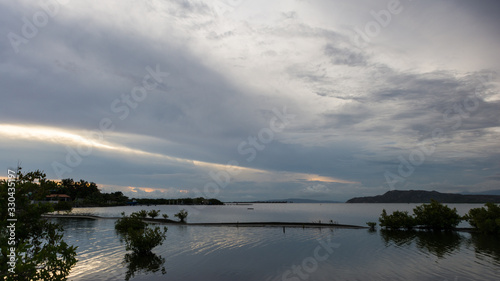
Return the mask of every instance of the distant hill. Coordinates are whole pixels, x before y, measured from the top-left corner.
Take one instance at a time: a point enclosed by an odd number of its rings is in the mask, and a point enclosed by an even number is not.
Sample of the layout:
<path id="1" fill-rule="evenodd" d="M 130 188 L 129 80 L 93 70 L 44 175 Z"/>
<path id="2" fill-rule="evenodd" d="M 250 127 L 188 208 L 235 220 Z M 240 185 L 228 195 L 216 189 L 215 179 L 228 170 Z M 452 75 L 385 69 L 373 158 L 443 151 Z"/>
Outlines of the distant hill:
<path id="1" fill-rule="evenodd" d="M 339 201 L 319 200 L 306 199 L 294 198 L 289 198 L 287 199 L 273 199 L 269 200 L 253 201 L 237 202 L 240 203 L 342 203 Z"/>
<path id="2" fill-rule="evenodd" d="M 488 190 L 490 191 L 476 192 L 463 192 L 460 194 L 469 195 L 500 195 L 500 190 Z"/>
<path id="3" fill-rule="evenodd" d="M 411 190 L 407 191 L 399 190 L 392 190 L 394 191 L 389 191 L 382 195 L 367 197 L 358 197 L 350 199 L 345 203 L 429 203 L 433 199 L 442 203 L 485 203 L 487 202 L 500 203 L 500 195 L 468 195 L 449 193 L 442 193 L 435 191 Z"/>
<path id="4" fill-rule="evenodd" d="M 338 201 L 320 200 L 304 199 L 296 198 L 289 198 L 291 199 L 286 199 L 284 200 L 293 203 L 342 203 Z"/>

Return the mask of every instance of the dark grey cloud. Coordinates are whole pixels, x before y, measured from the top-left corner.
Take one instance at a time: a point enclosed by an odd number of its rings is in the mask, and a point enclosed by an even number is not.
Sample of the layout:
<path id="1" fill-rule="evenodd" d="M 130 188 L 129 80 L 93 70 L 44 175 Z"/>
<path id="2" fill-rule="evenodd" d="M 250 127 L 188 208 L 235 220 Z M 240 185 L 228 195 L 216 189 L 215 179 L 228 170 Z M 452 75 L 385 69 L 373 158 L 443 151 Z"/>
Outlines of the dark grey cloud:
<path id="1" fill-rule="evenodd" d="M 362 66 L 367 64 L 367 59 L 363 53 L 357 52 L 351 50 L 346 48 L 342 49 L 335 47 L 328 43 L 325 47 L 325 55 L 331 58 L 332 64 L 336 64 L 352 66 Z"/>

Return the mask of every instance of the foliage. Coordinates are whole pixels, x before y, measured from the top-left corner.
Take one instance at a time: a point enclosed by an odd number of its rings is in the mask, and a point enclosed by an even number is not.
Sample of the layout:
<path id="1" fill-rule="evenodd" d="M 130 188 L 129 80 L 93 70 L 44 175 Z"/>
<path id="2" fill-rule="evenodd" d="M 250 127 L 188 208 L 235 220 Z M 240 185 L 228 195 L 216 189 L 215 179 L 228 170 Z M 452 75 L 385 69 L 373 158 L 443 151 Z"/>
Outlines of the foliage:
<path id="1" fill-rule="evenodd" d="M 42 214 L 54 211 L 52 203 L 41 203 L 31 204 L 30 200 L 43 200 L 49 193 L 51 188 L 58 185 L 46 179 L 46 175 L 40 171 L 31 172 L 23 174 L 19 168 L 16 177 L 11 183 L 15 183 L 15 219 L 15 245 L 9 245 L 9 234 L 7 226 L 14 223 L 6 221 L 12 217 L 7 208 L 9 181 L 0 181 L 0 201 L 2 205 L 0 212 L 0 276 L 4 280 L 65 280 L 71 269 L 76 263 L 76 247 L 71 246 L 63 241 L 63 227 L 42 218 Z M 8 268 L 9 256 L 11 247 L 15 249 L 17 261 L 14 269 L 15 273 L 9 273 Z"/>
<path id="2" fill-rule="evenodd" d="M 161 210 L 151 210 L 148 212 L 148 216 L 149 216 L 153 219 L 159 215 L 160 211 Z"/>
<path id="3" fill-rule="evenodd" d="M 94 182 L 88 182 L 82 179 L 78 182 L 76 182 L 72 179 L 62 179 L 59 187 L 58 188 L 57 193 L 62 194 L 66 194 L 70 196 L 73 201 L 79 198 L 87 198 L 95 193 L 99 194 L 100 192 L 97 186 Z"/>
<path id="4" fill-rule="evenodd" d="M 414 208 L 413 211 L 413 216 L 409 215 L 408 212 L 396 211 L 389 216 L 384 209 L 379 219 L 380 223 L 380 226 L 390 229 L 397 229 L 404 228 L 408 230 L 416 226 L 419 226 L 426 229 L 441 230 L 449 230 L 454 228 L 459 224 L 462 219 L 458 214 L 456 208 L 452 209 L 432 199 L 430 204 L 423 204 Z"/>
<path id="5" fill-rule="evenodd" d="M 137 253 L 150 253 L 153 248 L 159 245 L 162 245 L 166 237 L 167 228 L 165 226 L 161 232 L 160 227 L 149 228 L 151 227 L 146 227 L 141 230 L 137 230 L 129 229 L 128 233 L 125 236 L 126 250 L 131 250 Z"/>
<path id="6" fill-rule="evenodd" d="M 143 220 L 142 214 L 147 213 L 144 209 L 140 211 L 132 213 L 130 216 L 125 216 L 123 212 L 121 218 L 115 222 L 115 228 L 118 233 L 121 234 L 126 244 L 126 249 L 138 253 L 150 253 L 153 248 L 162 244 L 166 237 L 167 228 L 165 226 L 161 232 L 160 227 L 150 228 Z"/>
<path id="7" fill-rule="evenodd" d="M 169 215 L 168 217 L 168 214 L 162 214 L 162 215 L 164 219 L 168 219 Z"/>
<path id="8" fill-rule="evenodd" d="M 122 233 L 126 233 L 130 230 L 142 230 L 146 227 L 147 223 L 143 222 L 141 218 L 132 214 L 131 216 L 126 216 L 122 213 L 123 216 L 115 222 L 115 228 L 118 232 Z"/>
<path id="9" fill-rule="evenodd" d="M 367 222 L 365 223 L 369 226 L 369 230 L 373 230 L 371 231 L 375 230 L 376 224 L 377 226 L 376 222 Z"/>
<path id="10" fill-rule="evenodd" d="M 179 219 L 181 223 L 185 223 L 185 219 L 187 218 L 188 214 L 189 213 L 185 210 L 184 209 L 180 210 L 177 214 L 173 215 Z"/>
<path id="11" fill-rule="evenodd" d="M 493 203 L 486 203 L 485 207 L 471 209 L 468 213 L 464 218 L 466 220 L 475 228 L 479 230 L 479 231 L 483 233 L 496 234 L 500 234 L 500 207 Z"/>
<path id="12" fill-rule="evenodd" d="M 126 205 L 131 200 L 120 191 L 112 193 L 102 193 L 99 189 L 96 183 L 87 181 L 82 179 L 76 181 L 70 178 L 64 179 L 59 182 L 50 181 L 40 176 L 44 173 L 37 171 L 25 175 L 19 180 L 26 184 L 27 191 L 31 200 L 44 201 L 46 195 L 53 194 L 64 194 L 69 195 L 75 206 L 121 206 Z M 144 198 L 134 199 L 137 204 L 144 205 L 223 205 L 224 203 L 216 199 L 206 199 L 202 197 L 196 198 L 166 199 L 156 199 Z M 36 180 L 40 180 L 38 184 L 32 182 Z"/>
<path id="13" fill-rule="evenodd" d="M 143 219 L 147 217 L 148 216 L 148 212 L 145 210 L 140 210 L 140 211 L 132 213 L 131 216 L 141 218 Z"/>
<path id="14" fill-rule="evenodd" d="M 379 217 L 380 226 L 383 227 L 390 229 L 397 229 L 404 228 L 408 230 L 413 228 L 416 224 L 415 223 L 415 219 L 405 211 L 394 211 L 391 215 L 387 215 L 386 211 L 384 208 L 383 211 L 380 218 Z"/>
<path id="15" fill-rule="evenodd" d="M 425 204 L 415 207 L 413 210 L 415 217 L 416 223 L 421 226 L 428 229 L 439 230 L 449 230 L 455 228 L 459 224 L 461 220 L 461 216 L 457 212 L 456 208 L 451 209 L 447 206 L 440 203 L 432 199 L 430 204 Z"/>
<path id="16" fill-rule="evenodd" d="M 80 206 L 106 206 L 125 205 L 129 201 L 128 197 L 124 196 L 122 192 L 107 193 L 103 193 L 99 190 L 97 185 L 93 182 L 89 182 L 85 180 L 75 181 L 72 179 L 68 178 L 62 180 L 57 184 L 50 189 L 51 193 L 64 194 L 71 196 L 71 200 L 77 202 L 76 204 Z"/>

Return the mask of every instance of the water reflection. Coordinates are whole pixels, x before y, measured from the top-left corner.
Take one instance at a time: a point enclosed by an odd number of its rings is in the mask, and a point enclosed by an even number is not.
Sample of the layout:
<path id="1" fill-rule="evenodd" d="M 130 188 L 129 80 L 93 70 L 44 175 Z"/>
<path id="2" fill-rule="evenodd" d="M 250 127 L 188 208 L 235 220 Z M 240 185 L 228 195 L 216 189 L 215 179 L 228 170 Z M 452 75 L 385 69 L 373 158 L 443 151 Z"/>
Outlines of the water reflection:
<path id="1" fill-rule="evenodd" d="M 151 273 L 155 273 L 159 271 L 163 274 L 167 274 L 164 266 L 165 260 L 162 256 L 152 253 L 144 254 L 140 254 L 133 252 L 125 254 L 122 264 L 126 266 L 127 270 L 125 278 L 127 281 L 134 277 L 136 273 L 141 272 L 145 274 Z"/>
<path id="2" fill-rule="evenodd" d="M 386 247 L 388 247 L 392 244 L 394 244 L 399 247 L 407 246 L 411 245 L 411 244 L 416 237 L 416 231 L 411 231 L 391 230 L 381 229 L 380 232 L 381 237 L 384 242 Z"/>
<path id="3" fill-rule="evenodd" d="M 165 263 L 165 258 L 150 251 L 143 252 L 145 251 L 139 252 L 134 251 L 125 254 L 122 263 L 126 267 L 125 280 L 127 281 L 134 277 L 138 273 L 143 273 L 144 276 L 150 273 L 155 273 L 160 271 L 162 275 L 166 274 Z M 115 234 L 119 239 L 120 243 L 122 244 L 126 243 L 126 234 L 122 232 L 115 229 Z M 141 244 L 142 245 L 149 243 L 143 241 Z M 147 238 L 148 236 L 146 233 L 145 235 Z"/>
<path id="4" fill-rule="evenodd" d="M 76 235 L 82 233 L 86 233 L 90 232 L 88 230 L 94 228 L 96 224 L 96 220 L 95 219 L 91 219 L 69 218 L 56 218 L 51 220 L 55 221 L 54 222 L 59 224 L 63 226 L 64 230 Z"/>
<path id="5" fill-rule="evenodd" d="M 500 272 L 500 242 L 497 237 L 487 236 L 463 232 L 449 233 L 387 231 L 379 229 L 375 232 L 351 229 L 329 229 L 287 228 L 284 234 L 282 228 L 265 227 L 261 228 L 190 226 L 169 226 L 169 234 L 164 244 L 154 249 L 155 254 L 150 257 L 138 256 L 126 251 L 115 232 L 114 225 L 115 220 L 86 220 L 60 219 L 65 225 L 65 241 L 72 245 L 78 246 L 78 262 L 68 280 L 107 280 L 111 281 L 136 280 L 146 280 L 157 281 L 166 279 L 177 280 L 282 280 L 283 273 L 295 266 L 302 266 L 302 262 L 313 256 L 319 240 L 324 241 L 331 235 L 330 231 L 334 231 L 335 235 L 331 242 L 342 245 L 332 252 L 328 259 L 317 263 L 317 269 L 310 273 L 312 280 L 497 280 Z"/>
<path id="6" fill-rule="evenodd" d="M 481 234 L 477 233 L 473 233 L 468 243 L 474 245 L 476 256 L 479 259 L 484 259 L 484 255 L 490 257 L 495 261 L 495 263 L 500 265 L 500 241 L 497 236 L 493 235 Z"/>
<path id="7" fill-rule="evenodd" d="M 392 243 L 400 247 L 409 246 L 415 241 L 418 249 L 431 253 L 440 259 L 451 254 L 455 251 L 459 250 L 461 244 L 465 238 L 456 232 L 446 231 L 442 232 L 426 231 L 414 231 L 388 230 L 383 229 L 379 232 L 387 248 Z"/>

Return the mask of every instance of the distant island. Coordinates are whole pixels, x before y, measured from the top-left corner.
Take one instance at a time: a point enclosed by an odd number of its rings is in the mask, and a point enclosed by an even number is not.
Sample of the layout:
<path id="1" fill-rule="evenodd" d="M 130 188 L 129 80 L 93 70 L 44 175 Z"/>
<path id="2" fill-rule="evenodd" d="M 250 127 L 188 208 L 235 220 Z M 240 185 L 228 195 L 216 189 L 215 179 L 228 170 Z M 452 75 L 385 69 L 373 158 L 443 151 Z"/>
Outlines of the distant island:
<path id="1" fill-rule="evenodd" d="M 287 202 L 294 203 L 341 203 L 340 201 L 322 200 L 305 199 L 297 198 L 290 198 L 285 200 L 289 201 Z"/>
<path id="2" fill-rule="evenodd" d="M 468 195 L 449 193 L 442 193 L 435 191 L 413 190 L 403 191 L 405 190 L 392 190 L 394 191 L 389 191 L 382 195 L 366 197 L 356 197 L 348 200 L 346 203 L 429 203 L 433 199 L 441 203 L 485 203 L 489 202 L 496 203 L 500 203 L 500 195 Z"/>
<path id="3" fill-rule="evenodd" d="M 233 204 L 243 204 L 264 203 L 342 203 L 339 201 L 319 200 L 308 199 L 294 198 L 289 198 L 287 199 L 273 199 L 269 200 L 251 201 L 240 201 L 228 202 L 226 203 Z"/>

